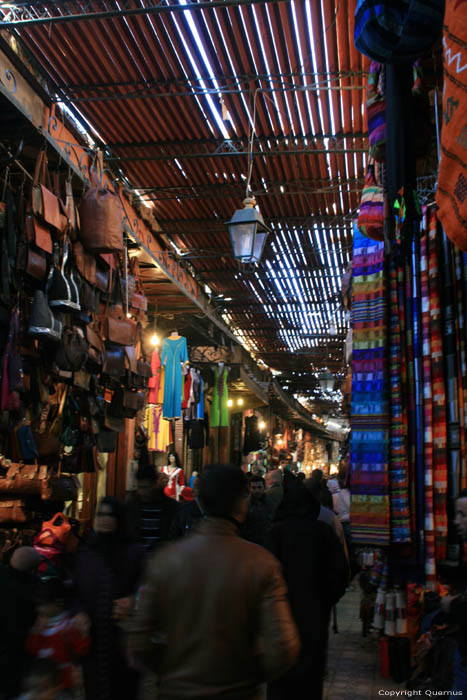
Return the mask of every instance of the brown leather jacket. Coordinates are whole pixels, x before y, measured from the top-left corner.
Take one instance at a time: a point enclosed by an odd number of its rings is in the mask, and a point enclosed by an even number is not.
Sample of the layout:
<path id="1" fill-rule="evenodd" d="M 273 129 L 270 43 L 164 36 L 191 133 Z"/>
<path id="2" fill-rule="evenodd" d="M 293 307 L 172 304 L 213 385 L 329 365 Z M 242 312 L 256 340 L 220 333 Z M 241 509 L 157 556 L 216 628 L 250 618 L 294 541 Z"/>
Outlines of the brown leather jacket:
<path id="1" fill-rule="evenodd" d="M 235 523 L 223 519 L 207 518 L 200 522 L 194 534 L 159 551 L 151 561 L 145 584 L 142 589 L 130 637 L 130 650 L 134 657 L 149 668 L 157 666 L 160 698 L 165 700 L 181 698 L 203 700 L 220 697 L 224 700 L 252 700 L 259 697 L 259 684 L 283 674 L 296 660 L 301 646 L 286 596 L 286 586 L 277 560 L 265 549 L 240 538 Z"/>

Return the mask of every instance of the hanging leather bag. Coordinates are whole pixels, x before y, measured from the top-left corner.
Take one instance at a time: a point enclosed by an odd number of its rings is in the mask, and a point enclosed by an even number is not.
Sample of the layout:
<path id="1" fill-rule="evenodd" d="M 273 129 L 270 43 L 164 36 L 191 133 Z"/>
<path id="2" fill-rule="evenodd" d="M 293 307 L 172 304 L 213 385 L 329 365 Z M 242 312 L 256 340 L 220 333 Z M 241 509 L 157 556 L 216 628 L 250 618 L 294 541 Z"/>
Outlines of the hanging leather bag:
<path id="1" fill-rule="evenodd" d="M 135 278 L 135 288 L 130 306 L 135 310 L 146 312 L 148 307 L 148 301 L 146 295 L 145 296 L 141 277 L 138 259 L 134 256 L 130 262 L 129 270 L 131 275 Z"/>
<path id="2" fill-rule="evenodd" d="M 34 243 L 37 248 L 51 255 L 53 251 L 53 245 L 51 233 L 49 228 L 38 220 L 31 214 L 27 214 L 25 220 L 25 227 L 28 240 Z"/>
<path id="3" fill-rule="evenodd" d="M 108 298 L 104 314 L 101 317 L 101 335 L 106 341 L 123 346 L 130 346 L 136 343 L 137 324 L 131 319 L 127 318 L 123 308 L 120 306 L 110 306 L 109 303 L 111 294 L 113 275 L 110 269 Z"/>
<path id="4" fill-rule="evenodd" d="M 125 355 L 123 346 L 117 345 L 107 344 L 105 350 L 105 357 L 104 361 L 103 372 L 109 376 L 120 379 L 125 375 Z"/>
<path id="5" fill-rule="evenodd" d="M 97 437 L 97 452 L 102 453 L 111 453 L 115 452 L 117 444 L 118 438 L 118 433 L 109 429 L 103 428 L 99 433 Z"/>
<path id="6" fill-rule="evenodd" d="M 51 457 L 59 454 L 61 447 L 60 437 L 63 431 L 62 420 L 65 401 L 67 396 L 68 388 L 64 389 L 63 393 L 55 415 L 51 421 L 41 419 L 31 424 L 38 453 L 41 458 Z"/>
<path id="7" fill-rule="evenodd" d="M 124 390 L 123 395 L 123 411 L 124 417 L 131 419 L 135 417 L 138 411 L 144 407 L 144 395 L 142 392 L 134 391 Z"/>
<path id="8" fill-rule="evenodd" d="M 88 363 L 101 370 L 104 362 L 104 355 L 105 347 L 103 342 L 97 332 L 92 322 L 86 326 L 85 332 L 88 345 Z"/>
<path id="9" fill-rule="evenodd" d="M 9 500 L 7 499 L 0 499 L 0 523 L 5 524 L 22 524 L 27 521 L 27 517 L 23 501 L 18 499 Z"/>
<path id="10" fill-rule="evenodd" d="M 86 249 L 94 253 L 106 253 L 123 250 L 123 208 L 119 195 L 115 193 L 99 182 L 94 169 L 92 173 L 93 186 L 83 196 L 80 209 L 80 222 L 81 226 L 80 239 Z"/>
<path id="11" fill-rule="evenodd" d="M 15 494 L 41 495 L 44 488 L 46 488 L 49 477 L 48 468 L 46 465 L 40 465 L 36 464 L 28 465 L 20 463 L 13 463 L 9 468 L 4 478 L 0 478 L 0 494 L 8 493 Z"/>
<path id="12" fill-rule="evenodd" d="M 88 344 L 84 336 L 83 330 L 75 326 L 64 328 L 60 346 L 57 351 L 55 358 L 54 364 L 60 374 L 63 372 L 70 374 L 70 378 L 73 373 L 81 370 L 84 366 L 88 357 Z"/>
<path id="13" fill-rule="evenodd" d="M 59 231 L 63 231 L 67 224 L 66 218 L 61 213 L 59 200 L 52 190 L 49 173 L 48 173 L 46 152 L 43 150 L 39 153 L 36 164 L 33 182 L 32 199 L 32 206 L 35 216 Z"/>

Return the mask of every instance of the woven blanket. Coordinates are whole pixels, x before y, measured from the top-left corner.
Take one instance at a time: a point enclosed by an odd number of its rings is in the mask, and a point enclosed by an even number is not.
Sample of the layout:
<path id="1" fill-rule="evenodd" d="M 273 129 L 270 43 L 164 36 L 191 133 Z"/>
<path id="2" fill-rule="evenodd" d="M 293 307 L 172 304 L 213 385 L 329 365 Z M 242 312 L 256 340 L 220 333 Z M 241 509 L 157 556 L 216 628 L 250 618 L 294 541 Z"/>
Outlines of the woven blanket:
<path id="1" fill-rule="evenodd" d="M 353 280 L 351 320 L 353 343 L 351 424 L 352 429 L 350 450 L 351 468 L 350 486 L 352 495 L 351 506 L 351 520 L 352 538 L 355 543 L 388 545 L 390 538 L 388 454 L 389 450 L 389 418 L 387 356 L 387 311 L 386 284 L 384 272 L 384 244 L 370 240 L 361 235 L 354 226 Z"/>

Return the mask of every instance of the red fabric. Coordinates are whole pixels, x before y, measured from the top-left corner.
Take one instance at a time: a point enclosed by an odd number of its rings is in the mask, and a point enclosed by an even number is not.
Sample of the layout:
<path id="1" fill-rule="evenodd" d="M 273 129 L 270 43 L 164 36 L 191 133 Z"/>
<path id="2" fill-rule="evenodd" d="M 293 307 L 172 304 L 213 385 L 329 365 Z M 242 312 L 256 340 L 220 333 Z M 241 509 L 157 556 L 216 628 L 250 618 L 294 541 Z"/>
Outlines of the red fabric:
<path id="1" fill-rule="evenodd" d="M 156 350 L 154 350 L 151 357 L 151 367 L 152 375 L 149 379 L 148 383 L 149 391 L 148 403 L 153 404 L 157 404 L 161 378 L 161 365 L 160 358 Z"/>
<path id="2" fill-rule="evenodd" d="M 182 404 L 182 409 L 187 409 L 189 405 L 190 393 L 191 393 L 192 379 L 191 373 L 188 373 L 185 378 L 184 383 L 184 390 L 183 388 L 184 394 Z"/>
<path id="3" fill-rule="evenodd" d="M 61 673 L 61 682 L 64 688 L 68 689 L 73 687 L 74 683 L 73 674 L 73 661 L 76 656 L 83 656 L 88 653 L 91 641 L 90 636 L 84 637 L 75 629 L 73 621 L 70 617 L 65 615 L 54 618 L 41 633 L 30 633 L 27 639 L 27 649 L 28 653 L 38 658 L 50 658 L 59 666 Z"/>

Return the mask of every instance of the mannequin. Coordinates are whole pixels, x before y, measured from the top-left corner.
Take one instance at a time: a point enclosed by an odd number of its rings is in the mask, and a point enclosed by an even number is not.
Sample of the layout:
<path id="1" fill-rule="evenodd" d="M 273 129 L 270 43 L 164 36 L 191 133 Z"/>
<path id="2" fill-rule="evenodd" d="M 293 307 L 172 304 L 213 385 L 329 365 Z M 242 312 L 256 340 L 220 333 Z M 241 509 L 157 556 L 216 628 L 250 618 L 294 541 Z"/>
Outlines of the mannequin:
<path id="1" fill-rule="evenodd" d="M 161 471 L 169 477 L 169 482 L 163 492 L 168 496 L 178 501 L 183 487 L 185 483 L 183 470 L 180 467 L 178 458 L 175 452 L 169 452 L 168 457 L 168 464 L 162 467 Z"/>

